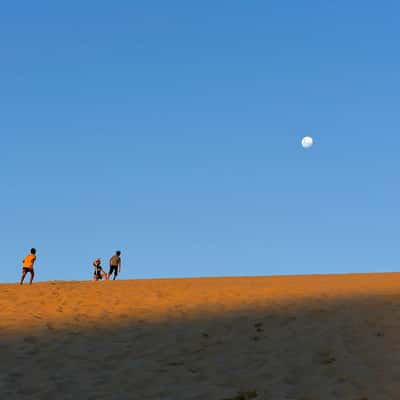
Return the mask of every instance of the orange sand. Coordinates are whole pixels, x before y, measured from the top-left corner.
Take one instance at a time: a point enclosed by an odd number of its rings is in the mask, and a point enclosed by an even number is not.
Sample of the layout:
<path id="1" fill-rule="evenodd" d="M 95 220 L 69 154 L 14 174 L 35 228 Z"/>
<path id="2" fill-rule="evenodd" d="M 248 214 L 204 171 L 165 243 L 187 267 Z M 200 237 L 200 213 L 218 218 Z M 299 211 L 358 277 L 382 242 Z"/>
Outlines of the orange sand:
<path id="1" fill-rule="evenodd" d="M 400 339 L 400 274 L 379 274 L 177 279 L 88 282 L 49 282 L 30 285 L 0 284 L 0 399 L 111 399 L 220 400 L 225 399 L 362 400 L 387 400 L 400 398 Z"/>

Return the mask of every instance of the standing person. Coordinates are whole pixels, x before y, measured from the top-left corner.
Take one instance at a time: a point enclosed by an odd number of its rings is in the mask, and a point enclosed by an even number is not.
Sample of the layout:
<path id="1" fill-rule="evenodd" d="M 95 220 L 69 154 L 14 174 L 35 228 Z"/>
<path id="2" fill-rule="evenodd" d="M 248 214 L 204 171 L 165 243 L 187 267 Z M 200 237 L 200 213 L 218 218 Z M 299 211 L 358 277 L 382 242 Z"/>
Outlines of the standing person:
<path id="1" fill-rule="evenodd" d="M 120 257 L 121 253 L 120 251 L 116 251 L 115 255 L 111 257 L 110 261 L 110 265 L 109 276 L 110 277 L 113 272 L 114 274 L 113 280 L 115 280 L 117 276 L 121 269 L 121 259 Z"/>
<path id="2" fill-rule="evenodd" d="M 104 280 L 108 280 L 108 276 L 106 272 L 103 269 L 101 265 L 101 260 L 102 259 L 98 258 L 93 262 L 94 272 L 93 279 L 94 281 L 101 280 L 104 278 L 106 279 Z"/>
<path id="3" fill-rule="evenodd" d="M 23 262 L 22 274 L 20 284 L 22 285 L 26 275 L 29 271 L 30 275 L 30 282 L 28 283 L 32 284 L 34 276 L 34 271 L 33 267 L 36 260 L 36 249 L 32 248 L 29 254 L 24 258 L 22 264 Z"/>

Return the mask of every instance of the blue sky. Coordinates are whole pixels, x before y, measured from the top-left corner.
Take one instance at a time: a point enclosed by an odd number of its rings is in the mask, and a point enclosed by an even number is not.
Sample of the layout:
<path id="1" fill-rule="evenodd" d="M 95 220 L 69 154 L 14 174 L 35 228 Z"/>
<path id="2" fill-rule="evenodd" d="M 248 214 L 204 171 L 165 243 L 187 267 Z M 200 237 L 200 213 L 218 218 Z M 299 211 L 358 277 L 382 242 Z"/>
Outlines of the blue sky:
<path id="1" fill-rule="evenodd" d="M 398 2 L 242 1 L 82 1 L 35 1 L 8 2 L 0 7 L 0 46 L 1 222 L 2 282 L 19 280 L 21 260 L 32 246 L 38 248 L 37 280 L 91 279 L 91 263 L 97 256 L 106 261 L 119 248 L 123 257 L 122 279 L 166 277 L 225 276 L 396 271 L 400 262 L 398 246 L 400 192 L 398 182 L 400 55 L 398 48 L 400 33 Z M 304 135 L 314 136 L 315 146 L 304 151 L 299 142 Z"/>

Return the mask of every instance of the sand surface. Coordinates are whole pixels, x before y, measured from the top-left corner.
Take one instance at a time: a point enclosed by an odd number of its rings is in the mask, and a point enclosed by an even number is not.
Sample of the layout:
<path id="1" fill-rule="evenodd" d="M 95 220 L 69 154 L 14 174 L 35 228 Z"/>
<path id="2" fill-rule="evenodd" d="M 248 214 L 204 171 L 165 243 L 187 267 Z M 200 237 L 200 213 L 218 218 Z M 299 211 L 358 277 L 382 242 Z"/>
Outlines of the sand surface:
<path id="1" fill-rule="evenodd" d="M 0 284 L 0 399 L 84 399 L 120 399 L 221 400 L 225 399 L 368 400 L 400 399 L 400 273 L 375 274 L 273 277 L 173 279 L 94 282 L 47 282 L 30 285 Z"/>

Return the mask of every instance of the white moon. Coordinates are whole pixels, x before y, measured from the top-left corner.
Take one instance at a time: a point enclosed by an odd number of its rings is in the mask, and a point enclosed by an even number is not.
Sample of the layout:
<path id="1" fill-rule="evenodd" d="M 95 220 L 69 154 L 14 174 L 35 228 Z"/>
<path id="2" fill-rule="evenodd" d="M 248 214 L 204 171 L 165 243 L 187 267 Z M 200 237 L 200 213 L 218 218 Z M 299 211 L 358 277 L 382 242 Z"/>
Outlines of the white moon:
<path id="1" fill-rule="evenodd" d="M 301 142 L 301 143 L 303 147 L 304 148 L 308 148 L 312 147 L 313 143 L 313 138 L 308 136 L 305 137 L 304 136 Z"/>

